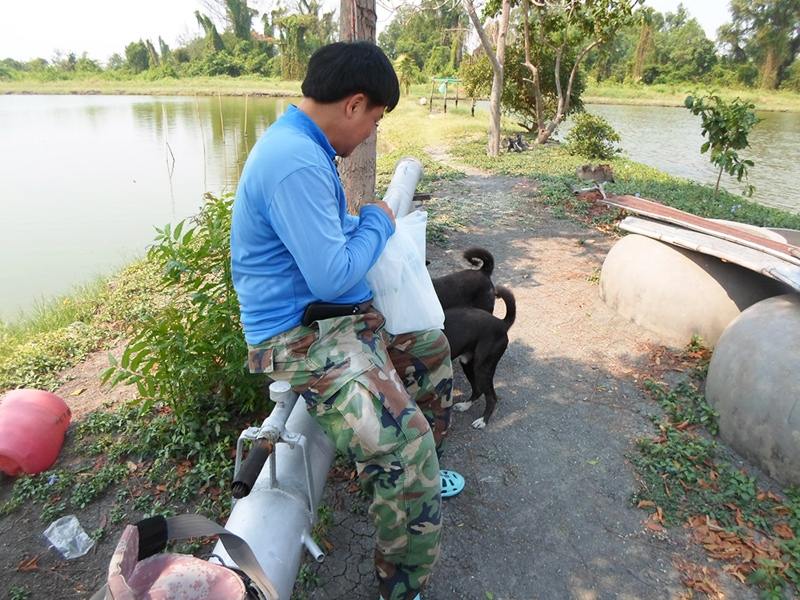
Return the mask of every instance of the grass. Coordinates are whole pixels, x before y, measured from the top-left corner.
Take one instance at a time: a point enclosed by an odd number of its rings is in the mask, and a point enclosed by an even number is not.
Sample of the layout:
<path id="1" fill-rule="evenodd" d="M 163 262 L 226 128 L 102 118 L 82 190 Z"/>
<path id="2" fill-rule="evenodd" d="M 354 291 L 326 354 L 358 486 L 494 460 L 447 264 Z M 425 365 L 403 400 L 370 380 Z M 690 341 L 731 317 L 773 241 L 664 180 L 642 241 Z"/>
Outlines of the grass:
<path id="1" fill-rule="evenodd" d="M 0 390 L 27 387 L 55 390 L 62 382 L 61 372 L 83 360 L 91 351 L 109 346 L 128 333 L 131 322 L 136 322 L 159 304 L 157 273 L 151 264 L 141 261 L 128 266 L 117 274 L 78 288 L 76 292 L 36 305 L 32 312 L 13 323 L 0 323 Z"/>
<path id="2" fill-rule="evenodd" d="M 663 410 L 662 416 L 653 418 L 655 434 L 636 441 L 636 452 L 629 457 L 638 474 L 639 488 L 632 497 L 632 504 L 651 513 L 645 525 L 652 531 L 663 531 L 666 527 L 686 526 L 694 539 L 712 557 L 722 561 L 724 570 L 735 577 L 760 587 L 762 598 L 783 598 L 787 588 L 800 591 L 800 501 L 798 490 L 791 488 L 784 490 L 781 495 L 760 488 L 758 481 L 744 470 L 735 466 L 727 449 L 716 441 L 718 415 L 707 403 L 702 392 L 710 351 L 700 348 L 695 341 L 683 355 L 684 366 L 694 363 L 694 368 L 686 369 L 690 376 L 672 387 L 651 379 L 645 380 L 644 387 Z M 713 587 L 714 581 L 705 582 Z"/>
<path id="3" fill-rule="evenodd" d="M 721 190 L 717 196 L 711 186 L 671 176 L 656 169 L 624 158 L 616 158 L 606 161 L 612 165 L 617 183 L 604 186 L 607 192 L 615 194 L 636 194 L 705 217 L 727 219 L 762 226 L 800 229 L 800 215 L 761 205 L 734 194 Z M 570 155 L 561 145 L 549 144 L 521 153 L 505 153 L 493 158 L 486 156 L 483 135 L 463 136 L 459 143 L 452 146 L 452 153 L 467 164 L 492 172 L 518 176 L 534 177 L 539 183 L 541 199 L 546 203 L 575 217 L 584 218 L 589 214 L 590 205 L 574 200 L 571 188 L 576 185 L 575 169 L 586 162 L 586 158 Z M 595 220 L 616 219 L 617 213 L 600 214 Z"/>
<path id="4" fill-rule="evenodd" d="M 300 82 L 248 75 L 239 77 L 217 76 L 153 79 L 148 79 L 146 74 L 137 76 L 121 78 L 112 73 L 58 80 L 44 80 L 35 78 L 0 80 L 0 93 L 73 94 L 97 93 L 102 94 L 183 95 L 253 95 L 300 96 Z M 787 91 L 774 91 L 749 88 L 722 88 L 691 83 L 663 84 L 648 85 L 616 84 L 606 81 L 599 84 L 590 81 L 583 97 L 583 102 L 601 104 L 625 104 L 671 106 L 682 106 L 686 95 L 698 89 L 714 88 L 725 99 L 740 97 L 755 104 L 758 110 L 800 112 L 800 94 Z M 429 98 L 431 93 L 431 83 L 411 85 L 411 96 Z M 448 111 L 454 107 L 455 90 L 451 87 L 448 93 Z M 442 106 L 442 95 L 436 90 L 434 94 L 434 103 L 438 109 Z M 460 107 L 468 108 L 471 100 L 462 96 Z"/>
<path id="5" fill-rule="evenodd" d="M 672 106 L 682 106 L 686 95 L 700 89 L 715 89 L 723 99 L 728 100 L 738 97 L 755 104 L 757 110 L 800 112 L 800 94 L 794 92 L 765 90 L 749 88 L 723 88 L 687 82 L 675 84 L 635 85 L 622 85 L 605 82 L 599 84 L 590 82 L 582 98 L 585 103 L 604 104 L 622 104 Z"/>
<path id="6" fill-rule="evenodd" d="M 0 93 L 71 94 L 121 94 L 144 95 L 221 95 L 232 96 L 243 95 L 300 96 L 300 82 L 252 76 L 233 77 L 223 76 L 174 79 L 170 78 L 150 80 L 143 77 L 124 79 L 117 79 L 107 76 L 95 76 L 91 77 L 48 81 L 37 79 L 5 80 L 0 79 Z"/>

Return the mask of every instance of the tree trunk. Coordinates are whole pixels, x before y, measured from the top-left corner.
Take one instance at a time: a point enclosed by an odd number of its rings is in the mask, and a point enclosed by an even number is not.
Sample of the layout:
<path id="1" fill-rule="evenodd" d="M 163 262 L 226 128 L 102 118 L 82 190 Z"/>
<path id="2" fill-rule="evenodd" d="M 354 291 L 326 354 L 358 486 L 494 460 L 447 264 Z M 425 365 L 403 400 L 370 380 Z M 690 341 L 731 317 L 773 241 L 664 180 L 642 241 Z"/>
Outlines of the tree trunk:
<path id="1" fill-rule="evenodd" d="M 490 119 L 487 152 L 488 156 L 498 156 L 500 149 L 501 123 L 501 98 L 503 86 L 504 72 L 503 66 L 504 62 L 506 37 L 509 22 L 510 10 L 510 0 L 503 0 L 501 16 L 496 38 L 497 48 L 493 48 L 477 14 L 472 0 L 463 0 L 464 5 L 481 41 L 482 46 L 490 61 L 493 71 L 493 81 L 490 96 Z"/>
<path id="2" fill-rule="evenodd" d="M 760 87 L 763 89 L 767 89 L 772 90 L 776 88 L 778 83 L 778 74 L 779 60 L 775 48 L 770 46 L 767 51 L 764 61 L 761 67 L 761 78 Z"/>
<path id="3" fill-rule="evenodd" d="M 544 109 L 544 102 L 541 90 L 541 83 L 538 66 L 532 65 L 530 49 L 529 1 L 530 0 L 523 0 L 524 38 L 525 60 L 525 65 L 531 73 L 532 77 L 532 83 L 534 94 L 534 102 L 538 135 L 545 129 Z"/>
<path id="4" fill-rule="evenodd" d="M 562 89 L 560 74 L 561 64 L 561 60 L 565 46 L 562 46 L 557 49 L 555 67 L 555 81 L 558 101 L 555 115 L 545 129 L 540 129 L 536 142 L 538 144 L 544 144 L 552 135 L 557 127 L 569 113 L 571 94 L 577 72 L 582 61 L 589 52 L 601 42 L 599 40 L 595 40 L 582 50 L 578 55 L 569 76 L 566 91 Z"/>
<path id="5" fill-rule="evenodd" d="M 339 171 L 350 210 L 356 213 L 363 202 L 372 200 L 375 195 L 376 167 L 376 135 L 374 133 L 355 149 L 351 156 L 340 160 Z M 340 0 L 340 41 L 366 41 L 375 42 L 376 26 L 375 0 Z"/>

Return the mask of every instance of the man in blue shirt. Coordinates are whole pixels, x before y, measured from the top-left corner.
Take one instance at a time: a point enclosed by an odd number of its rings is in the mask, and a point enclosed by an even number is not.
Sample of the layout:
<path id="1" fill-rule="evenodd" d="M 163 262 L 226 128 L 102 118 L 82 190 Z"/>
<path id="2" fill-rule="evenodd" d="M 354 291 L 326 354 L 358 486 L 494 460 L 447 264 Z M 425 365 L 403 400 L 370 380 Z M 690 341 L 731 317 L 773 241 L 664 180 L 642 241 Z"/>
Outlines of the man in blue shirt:
<path id="1" fill-rule="evenodd" d="M 357 217 L 347 213 L 347 203 L 334 163 L 335 156 L 347 156 L 375 130 L 385 111 L 393 110 L 399 99 L 399 83 L 390 62 L 374 43 L 334 43 L 318 50 L 310 59 L 301 102 L 276 121 L 254 146 L 244 167 L 234 204 L 231 237 L 232 268 L 249 355 L 249 370 L 287 381 L 305 400 L 309 411 L 338 449 L 355 460 L 361 482 L 374 498 L 369 510 L 377 531 L 375 562 L 380 594 L 385 600 L 414 599 L 428 580 L 438 556 L 441 527 L 441 490 L 437 451 L 448 429 L 453 376 L 447 340 L 439 330 L 392 335 L 382 330 L 384 318 L 371 304 L 372 293 L 364 278 L 394 231 L 394 214 L 381 200 L 362 206 Z M 306 314 L 310 304 L 316 312 Z"/>

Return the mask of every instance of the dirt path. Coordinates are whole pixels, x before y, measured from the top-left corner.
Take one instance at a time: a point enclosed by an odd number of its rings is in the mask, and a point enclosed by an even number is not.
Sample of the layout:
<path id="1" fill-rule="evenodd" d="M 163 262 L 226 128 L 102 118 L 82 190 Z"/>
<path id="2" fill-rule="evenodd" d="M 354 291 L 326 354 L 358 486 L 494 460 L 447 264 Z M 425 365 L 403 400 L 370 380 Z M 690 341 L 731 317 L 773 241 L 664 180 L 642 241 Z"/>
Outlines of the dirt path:
<path id="1" fill-rule="evenodd" d="M 632 599 L 689 598 L 673 561 L 686 557 L 705 565 L 705 559 L 679 529 L 658 537 L 642 526 L 647 513 L 631 507 L 629 499 L 636 488 L 633 472 L 626 459 L 635 438 L 653 432 L 648 416 L 659 409 L 639 391 L 634 379 L 652 347 L 647 332 L 615 315 L 598 297 L 597 273 L 613 239 L 558 218 L 532 199 L 534 186 L 530 180 L 469 174 L 465 179 L 436 183 L 435 201 L 464 206 L 468 217 L 467 231 L 451 234 L 447 250 L 432 248 L 429 257 L 434 277 L 465 267 L 460 252 L 473 244 L 486 247 L 496 256 L 495 282 L 511 287 L 517 297 L 518 317 L 510 332 L 511 343 L 495 377 L 500 399 L 494 418 L 483 432 L 469 426 L 483 411 L 481 400 L 466 413 L 455 413 L 450 440 L 442 465 L 460 471 L 467 479 L 466 491 L 445 503 L 443 557 L 425 596 L 426 600 Z M 353 508 L 353 499 L 334 486 L 326 500 L 337 509 L 329 539 L 334 547 L 323 565 L 315 569 L 320 583 L 308 596 L 314 600 L 338 598 L 375 599 L 371 559 L 371 530 Z M 723 575 L 727 598 L 757 598 L 755 593 Z M 457 368 L 456 395 L 469 391 L 461 370 Z"/>

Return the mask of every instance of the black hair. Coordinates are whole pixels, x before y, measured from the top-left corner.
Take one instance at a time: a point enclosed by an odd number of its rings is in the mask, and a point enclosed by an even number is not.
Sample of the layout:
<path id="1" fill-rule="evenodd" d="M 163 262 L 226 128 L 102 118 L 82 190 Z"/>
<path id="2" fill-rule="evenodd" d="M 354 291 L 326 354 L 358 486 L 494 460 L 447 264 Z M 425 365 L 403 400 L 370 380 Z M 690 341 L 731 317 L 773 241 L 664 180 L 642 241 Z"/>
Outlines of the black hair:
<path id="1" fill-rule="evenodd" d="M 360 42 L 337 42 L 319 48 L 310 58 L 306 76 L 301 87 L 303 95 L 321 103 L 329 103 L 336 102 L 352 94 L 365 93 L 371 105 L 386 106 L 389 112 L 398 104 L 400 94 L 399 83 L 392 64 L 380 48 L 371 42 Z"/>

